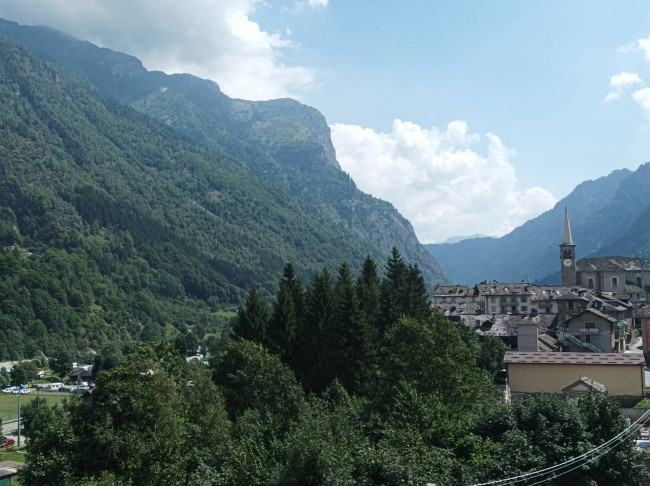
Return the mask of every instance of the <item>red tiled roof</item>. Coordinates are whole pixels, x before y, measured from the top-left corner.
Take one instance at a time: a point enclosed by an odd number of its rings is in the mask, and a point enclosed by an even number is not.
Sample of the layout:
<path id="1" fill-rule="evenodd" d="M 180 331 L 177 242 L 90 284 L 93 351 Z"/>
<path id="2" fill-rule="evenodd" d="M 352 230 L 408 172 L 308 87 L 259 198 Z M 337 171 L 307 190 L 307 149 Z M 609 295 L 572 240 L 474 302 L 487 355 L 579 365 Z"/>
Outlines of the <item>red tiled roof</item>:
<path id="1" fill-rule="evenodd" d="M 644 365 L 645 361 L 642 354 L 628 353 L 623 354 L 619 353 L 589 353 L 567 352 L 525 352 L 507 351 L 505 355 L 504 362 L 514 364 L 569 364 L 592 365 L 613 365 L 636 366 Z"/>

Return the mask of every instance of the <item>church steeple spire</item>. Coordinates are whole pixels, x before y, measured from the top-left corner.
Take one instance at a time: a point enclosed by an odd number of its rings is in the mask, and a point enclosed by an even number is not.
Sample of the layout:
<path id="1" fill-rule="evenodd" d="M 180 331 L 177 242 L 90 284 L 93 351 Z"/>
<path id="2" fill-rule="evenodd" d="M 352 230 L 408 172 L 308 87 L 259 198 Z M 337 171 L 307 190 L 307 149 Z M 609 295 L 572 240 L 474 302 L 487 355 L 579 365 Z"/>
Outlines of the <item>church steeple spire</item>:
<path id="1" fill-rule="evenodd" d="M 573 245 L 572 237 L 571 232 L 569 221 L 568 212 L 566 208 L 565 209 L 564 222 L 563 237 L 562 244 L 565 245 Z"/>

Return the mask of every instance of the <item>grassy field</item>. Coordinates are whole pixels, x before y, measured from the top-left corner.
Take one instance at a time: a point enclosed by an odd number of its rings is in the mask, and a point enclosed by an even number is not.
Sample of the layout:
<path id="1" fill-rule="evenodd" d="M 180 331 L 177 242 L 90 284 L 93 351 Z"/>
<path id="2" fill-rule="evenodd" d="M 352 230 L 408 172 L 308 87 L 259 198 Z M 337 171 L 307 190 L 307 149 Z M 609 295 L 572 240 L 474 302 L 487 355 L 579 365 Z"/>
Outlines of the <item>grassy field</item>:
<path id="1" fill-rule="evenodd" d="M 18 410 L 18 399 L 17 395 L 0 393 L 0 418 L 3 423 L 13 420 L 17 420 Z M 40 395 L 35 391 L 33 391 L 29 394 L 21 396 L 21 406 L 34 400 L 46 398 L 49 405 L 51 405 L 62 402 L 64 399 L 73 396 L 69 393 L 41 392 Z"/>

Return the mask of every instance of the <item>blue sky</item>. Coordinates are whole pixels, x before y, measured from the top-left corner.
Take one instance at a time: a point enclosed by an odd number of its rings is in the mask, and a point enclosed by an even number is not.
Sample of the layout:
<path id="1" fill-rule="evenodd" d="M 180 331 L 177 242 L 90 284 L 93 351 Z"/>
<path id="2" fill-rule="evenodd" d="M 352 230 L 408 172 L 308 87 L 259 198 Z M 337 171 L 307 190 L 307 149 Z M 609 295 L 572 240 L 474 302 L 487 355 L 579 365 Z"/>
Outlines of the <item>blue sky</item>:
<path id="1" fill-rule="evenodd" d="M 0 16 L 24 24 L 48 24 L 87 40 L 140 57 L 147 68 L 175 72 L 184 71 L 215 80 L 230 96 L 253 99 L 291 96 L 317 108 L 328 118 L 341 167 L 350 173 L 361 189 L 391 202 L 412 222 L 422 242 L 441 241 L 450 236 L 477 233 L 501 235 L 547 209 L 583 180 L 600 177 L 618 168 L 633 168 L 650 159 L 650 60 L 650 40 L 650 3 L 639 1 L 496 1 L 236 0 L 148 0 L 103 2 L 99 0 L 26 0 L 0 4 Z"/>

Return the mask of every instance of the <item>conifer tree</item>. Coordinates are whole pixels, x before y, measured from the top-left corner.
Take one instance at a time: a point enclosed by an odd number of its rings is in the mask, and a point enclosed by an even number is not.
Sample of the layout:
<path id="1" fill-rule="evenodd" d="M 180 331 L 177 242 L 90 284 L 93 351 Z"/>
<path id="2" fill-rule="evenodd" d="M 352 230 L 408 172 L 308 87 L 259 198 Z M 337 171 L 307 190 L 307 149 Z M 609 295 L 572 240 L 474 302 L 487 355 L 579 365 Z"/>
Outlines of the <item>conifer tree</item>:
<path id="1" fill-rule="evenodd" d="M 249 292 L 244 306 L 239 312 L 237 320 L 234 327 L 235 334 L 245 339 L 259 343 L 263 343 L 265 339 L 267 326 L 269 319 L 269 311 L 267 303 L 260 298 L 254 286 Z"/>
<path id="2" fill-rule="evenodd" d="M 293 265 L 289 261 L 285 266 L 280 284 L 282 286 L 286 286 L 290 292 L 298 321 L 302 318 L 304 312 L 305 300 L 304 290 L 300 279 L 296 277 Z"/>
<path id="3" fill-rule="evenodd" d="M 396 247 L 392 247 L 391 256 L 387 262 L 385 276 L 381 283 L 380 298 L 381 302 L 380 323 L 381 328 L 384 332 L 404 314 L 404 291 L 408 273 L 408 269 L 404 261 Z"/>
<path id="4" fill-rule="evenodd" d="M 286 363 L 290 362 L 294 355 L 296 337 L 298 329 L 298 320 L 292 293 L 290 286 L 281 280 L 279 287 L 276 301 L 273 305 L 272 313 L 267 330 L 266 343 L 269 351 L 280 356 L 282 360 Z"/>
<path id="5" fill-rule="evenodd" d="M 335 287 L 335 292 L 337 303 L 335 324 L 332 335 L 328 338 L 328 361 L 332 378 L 339 378 L 348 391 L 354 391 L 357 387 L 359 376 L 359 364 L 363 357 L 363 326 L 358 299 L 348 264 L 343 262 L 339 270 L 339 275 Z"/>
<path id="6" fill-rule="evenodd" d="M 411 265 L 409 263 L 406 277 L 406 281 L 403 311 L 405 315 L 418 319 L 425 319 L 431 315 L 431 307 L 429 303 L 425 281 L 417 264 Z"/>
<path id="7" fill-rule="evenodd" d="M 375 324 L 379 314 L 380 298 L 380 282 L 377 273 L 377 266 L 371 256 L 367 255 L 364 261 L 361 273 L 357 280 L 357 293 L 359 301 L 359 308 L 366 323 Z"/>
<path id="8" fill-rule="evenodd" d="M 296 359 L 295 369 L 303 384 L 310 391 L 320 392 L 329 384 L 328 377 L 327 353 L 325 348 L 327 335 L 335 324 L 336 314 L 336 304 L 332 278 L 327 268 L 323 268 L 322 272 L 315 274 L 311 287 L 307 290 L 305 316 L 299 331 L 298 355 Z"/>

